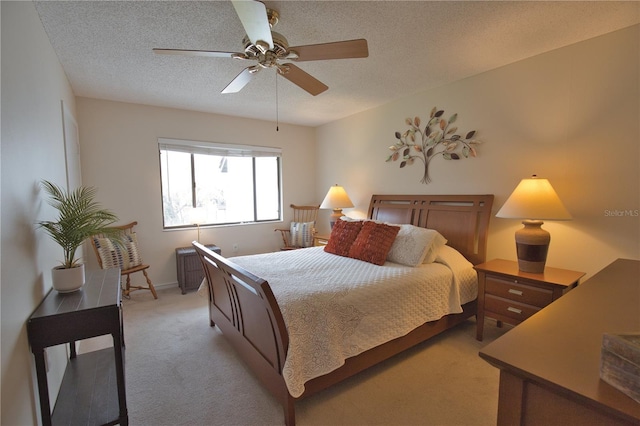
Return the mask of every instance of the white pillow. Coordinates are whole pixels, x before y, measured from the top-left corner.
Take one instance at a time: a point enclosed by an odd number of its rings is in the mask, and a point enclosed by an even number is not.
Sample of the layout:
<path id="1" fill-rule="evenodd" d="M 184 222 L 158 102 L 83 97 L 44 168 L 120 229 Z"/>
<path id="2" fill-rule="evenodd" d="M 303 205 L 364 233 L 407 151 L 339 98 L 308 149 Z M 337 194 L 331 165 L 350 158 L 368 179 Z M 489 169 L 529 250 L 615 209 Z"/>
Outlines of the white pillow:
<path id="1" fill-rule="evenodd" d="M 313 238 L 314 222 L 292 222 L 290 226 L 291 245 L 295 247 L 309 247 L 313 246 Z"/>
<path id="2" fill-rule="evenodd" d="M 362 219 L 356 219 L 346 216 L 343 215 L 338 219 L 349 222 L 354 221 L 359 221 Z"/>
<path id="3" fill-rule="evenodd" d="M 432 236 L 433 238 L 423 261 L 424 264 L 433 263 L 436 259 L 437 255 L 441 248 L 445 246 L 448 241 L 445 237 L 441 235 L 438 231 L 432 230 L 433 232 Z"/>
<path id="4" fill-rule="evenodd" d="M 387 256 L 387 260 L 392 262 L 414 267 L 422 263 L 432 263 L 434 260 L 439 248 L 446 243 L 446 239 L 436 231 L 431 229 L 422 228 L 408 224 L 396 225 L 401 227 Z M 429 262 L 426 261 L 429 256 Z"/>
<path id="5" fill-rule="evenodd" d="M 369 221 L 377 223 L 383 223 L 387 224 L 384 222 L 368 219 L 365 219 L 353 218 L 346 216 L 341 216 L 340 219 L 341 220 L 348 222 L 369 222 Z M 396 225 L 388 224 L 394 226 L 398 226 L 400 225 Z"/>
<path id="6" fill-rule="evenodd" d="M 472 269 L 472 275 L 476 275 L 475 270 L 473 270 L 473 264 L 463 256 L 460 252 L 453 248 L 447 245 L 443 245 L 438 251 L 435 262 L 447 265 L 452 269 L 463 268 Z"/>

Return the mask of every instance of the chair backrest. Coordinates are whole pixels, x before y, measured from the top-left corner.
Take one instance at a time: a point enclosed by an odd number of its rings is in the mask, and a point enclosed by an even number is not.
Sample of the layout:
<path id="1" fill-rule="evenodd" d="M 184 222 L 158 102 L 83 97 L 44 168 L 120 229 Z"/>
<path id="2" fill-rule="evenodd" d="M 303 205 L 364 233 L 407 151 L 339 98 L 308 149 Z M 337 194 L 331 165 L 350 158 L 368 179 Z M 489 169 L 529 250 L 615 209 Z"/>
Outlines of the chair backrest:
<path id="1" fill-rule="evenodd" d="M 312 206 L 298 205 L 291 204 L 290 206 L 293 210 L 293 222 L 316 222 L 319 210 L 319 205 Z"/>
<path id="2" fill-rule="evenodd" d="M 285 245 L 283 249 L 287 250 L 297 248 L 313 246 L 314 236 L 317 233 L 315 228 L 319 209 L 319 205 L 312 206 L 308 205 L 304 206 L 291 204 L 290 206 L 293 210 L 293 219 L 288 230 L 281 230 L 283 241 Z"/>
<path id="3" fill-rule="evenodd" d="M 91 242 L 100 268 L 103 269 L 114 267 L 119 267 L 123 270 L 133 268 L 142 264 L 142 260 L 138 250 L 136 234 L 133 228 L 139 223 L 135 221 L 128 224 L 116 226 L 112 227 L 122 231 L 122 247 L 114 243 L 103 234 L 98 234 L 91 237 Z"/>

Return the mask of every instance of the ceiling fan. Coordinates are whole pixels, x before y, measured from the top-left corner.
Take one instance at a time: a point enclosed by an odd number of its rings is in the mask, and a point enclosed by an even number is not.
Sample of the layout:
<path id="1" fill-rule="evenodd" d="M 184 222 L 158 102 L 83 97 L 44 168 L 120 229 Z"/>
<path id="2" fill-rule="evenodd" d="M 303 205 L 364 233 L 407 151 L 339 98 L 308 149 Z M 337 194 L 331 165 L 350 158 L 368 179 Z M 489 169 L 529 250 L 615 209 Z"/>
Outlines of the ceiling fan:
<path id="1" fill-rule="evenodd" d="M 363 39 L 290 47 L 285 37 L 271 29 L 276 25 L 279 19 L 279 15 L 277 11 L 267 8 L 261 1 L 231 1 L 245 29 L 246 35 L 242 41 L 245 53 L 198 50 L 172 49 L 154 48 L 153 51 L 158 54 L 169 54 L 193 56 L 219 57 L 253 61 L 258 63 L 247 67 L 239 74 L 222 90 L 222 94 L 239 92 L 242 88 L 248 84 L 256 73 L 265 68 L 275 68 L 278 74 L 315 96 L 327 90 L 327 86 L 289 61 L 297 62 L 335 59 L 358 58 L 368 57 L 368 48 L 367 41 Z"/>

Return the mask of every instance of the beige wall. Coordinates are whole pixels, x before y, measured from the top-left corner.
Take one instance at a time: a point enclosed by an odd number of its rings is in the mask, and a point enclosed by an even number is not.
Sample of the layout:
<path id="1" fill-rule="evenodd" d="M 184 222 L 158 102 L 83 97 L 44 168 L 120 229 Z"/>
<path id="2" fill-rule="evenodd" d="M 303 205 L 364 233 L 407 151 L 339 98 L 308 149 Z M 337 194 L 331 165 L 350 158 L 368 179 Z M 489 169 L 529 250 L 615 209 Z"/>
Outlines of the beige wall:
<path id="1" fill-rule="evenodd" d="M 1 424 L 10 425 L 38 424 L 37 393 L 24 322 L 50 288 L 50 270 L 61 256 L 58 249 L 33 223 L 55 214 L 43 201 L 37 182 L 43 178 L 64 184 L 64 158 L 60 101 L 64 101 L 79 121 L 84 184 L 99 186 L 99 200 L 119 214 L 121 221 L 138 220 L 143 254 L 153 266 L 151 276 L 158 284 L 175 284 L 174 248 L 186 245 L 196 236 L 196 231 L 161 231 L 157 136 L 278 146 L 284 150 L 283 177 L 285 196 L 282 204 L 320 202 L 330 185 L 338 183 L 346 187 L 357 207 L 345 213 L 364 215 L 371 193 L 495 193 L 497 210 L 520 179 L 534 173 L 549 178 L 575 219 L 570 222 L 545 224 L 552 234 L 549 265 L 581 270 L 592 274 L 618 257 L 640 258 L 640 218 L 631 216 L 610 216 L 607 211 L 634 211 L 640 208 L 639 49 L 639 26 L 580 43 L 433 90 L 417 92 L 414 96 L 314 129 L 281 124 L 277 134 L 272 123 L 230 117 L 88 99 L 76 100 L 30 2 L 1 2 L 2 21 L 1 270 L 2 394 Z M 479 149 L 479 157 L 450 163 L 436 158 L 431 167 L 432 184 L 420 184 L 421 169 L 417 164 L 405 169 L 384 162 L 396 131 L 404 131 L 406 116 L 426 116 L 434 105 L 459 115 L 458 124 L 462 130 L 476 130 L 484 143 Z M 201 240 L 218 243 L 229 256 L 234 242 L 240 246 L 239 254 L 275 250 L 279 245 L 273 224 L 204 229 Z M 513 233 L 520 226 L 516 221 L 493 218 L 488 256 L 514 259 Z M 52 351 L 50 379 L 54 393 L 59 382 L 64 351 Z M 320 224 L 326 232 L 329 212 L 323 211 Z"/>
<path id="2" fill-rule="evenodd" d="M 51 286 L 50 270 L 62 257 L 62 251 L 45 234 L 34 225 L 38 220 L 53 219 L 55 212 L 42 201 L 43 197 L 38 184 L 41 179 L 47 179 L 62 185 L 66 185 L 61 100 L 65 103 L 71 112 L 75 112 L 75 101 L 71 88 L 43 29 L 32 2 L 13 2 L 1 1 L 2 33 L 2 89 L 1 104 L 2 126 L 1 157 L 1 291 L 2 381 L 1 425 L 36 425 L 39 421 L 36 386 L 32 358 L 26 337 L 26 321 Z M 50 371 L 49 376 L 51 395 L 56 396 L 67 355 L 62 346 L 49 351 Z"/>
<path id="3" fill-rule="evenodd" d="M 547 265 L 584 271 L 591 275 L 618 257 L 640 259 L 640 202 L 639 55 L 639 25 L 518 62 L 471 78 L 428 91 L 417 91 L 415 95 L 317 128 L 317 191 L 321 193 L 334 183 L 343 184 L 357 207 L 344 213 L 356 216 L 365 214 L 371 193 L 495 193 L 495 214 L 521 179 L 534 174 L 548 178 L 575 219 L 568 222 L 548 222 L 543 226 L 553 235 Z M 445 117 L 458 112 L 457 124 L 460 130 L 478 130 L 477 137 L 483 141 L 478 157 L 449 162 L 437 157 L 431 164 L 432 184 L 420 184 L 423 169 L 418 162 L 401 170 L 398 163 L 384 163 L 395 141 L 394 132 L 407 130 L 404 118 L 418 116 L 425 120 L 433 106 L 446 110 Z M 515 260 L 514 232 L 521 227 L 518 221 L 493 217 L 490 228 L 489 258 L 498 257 Z M 607 211 L 631 211 L 631 215 L 613 216 Z"/>
<path id="4" fill-rule="evenodd" d="M 122 224 L 137 220 L 138 239 L 144 261 L 152 266 L 148 273 L 156 285 L 176 285 L 175 248 L 189 246 L 197 237 L 196 229 L 163 231 L 158 146 L 158 137 L 278 147 L 282 148 L 282 175 L 286 224 L 290 221 L 290 204 L 320 203 L 315 191 L 314 132 L 311 128 L 281 124 L 278 132 L 274 123 L 233 117 L 84 98 L 78 98 L 77 105 L 80 134 L 83 183 L 99 188 L 99 200 L 118 215 Z M 281 245 L 280 235 L 273 230 L 282 226 L 282 222 L 225 227 L 201 228 L 201 242 L 217 244 L 227 256 L 278 250 Z M 97 265 L 93 254 L 87 258 L 90 266 Z M 233 244 L 238 244 L 238 252 L 233 252 Z M 142 277 L 132 276 L 133 280 L 140 281 Z"/>

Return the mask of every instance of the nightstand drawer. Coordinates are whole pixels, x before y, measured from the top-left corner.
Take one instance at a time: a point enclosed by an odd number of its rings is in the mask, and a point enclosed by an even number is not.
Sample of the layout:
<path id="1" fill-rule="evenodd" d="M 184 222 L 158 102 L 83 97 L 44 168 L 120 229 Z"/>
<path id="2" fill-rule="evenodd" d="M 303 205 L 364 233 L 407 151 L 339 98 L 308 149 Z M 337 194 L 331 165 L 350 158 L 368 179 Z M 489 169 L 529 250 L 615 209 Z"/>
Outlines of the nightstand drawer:
<path id="1" fill-rule="evenodd" d="M 520 271 L 518 262 L 501 259 L 496 259 L 474 266 L 478 274 L 478 306 L 476 339 L 482 341 L 485 316 L 496 319 L 499 327 L 504 322 L 515 325 L 520 323 L 562 296 L 577 285 L 585 273 L 550 267 L 546 267 L 543 273 L 537 274 Z"/>
<path id="2" fill-rule="evenodd" d="M 541 308 L 544 307 L 553 301 L 553 293 L 550 289 L 546 289 L 520 283 L 516 280 L 502 279 L 498 277 L 486 275 L 485 289 L 486 293 L 522 303 L 536 306 Z"/>
<path id="3" fill-rule="evenodd" d="M 534 306 L 521 303 L 499 297 L 497 297 L 490 295 L 486 295 L 485 300 L 485 308 L 488 316 L 491 316 L 490 312 L 499 315 L 513 319 L 517 321 L 523 321 L 539 311 L 541 308 Z"/>
<path id="4" fill-rule="evenodd" d="M 327 245 L 328 241 L 329 241 L 330 235 L 315 235 L 314 238 L 314 246 L 323 246 Z"/>

